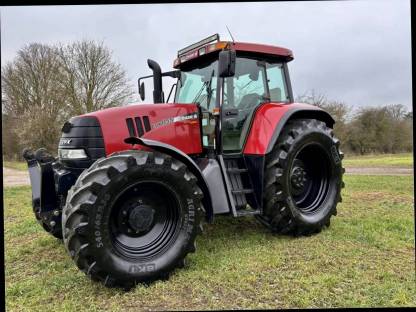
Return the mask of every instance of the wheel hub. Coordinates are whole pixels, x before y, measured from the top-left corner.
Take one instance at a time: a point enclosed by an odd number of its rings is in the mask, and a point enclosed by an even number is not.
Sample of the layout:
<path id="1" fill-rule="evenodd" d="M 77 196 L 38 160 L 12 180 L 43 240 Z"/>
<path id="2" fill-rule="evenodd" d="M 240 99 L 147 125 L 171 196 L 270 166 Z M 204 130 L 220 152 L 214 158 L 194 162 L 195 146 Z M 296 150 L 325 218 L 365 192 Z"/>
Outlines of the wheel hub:
<path id="1" fill-rule="evenodd" d="M 297 166 L 293 168 L 291 175 L 291 183 L 293 187 L 297 189 L 302 189 L 305 185 L 306 180 L 307 182 L 306 176 L 306 172 L 303 167 Z"/>
<path id="2" fill-rule="evenodd" d="M 139 205 L 132 209 L 128 217 L 128 223 L 129 225 L 136 233 L 145 232 L 149 230 L 153 224 L 154 216 L 155 211 L 149 206 L 147 205 Z"/>

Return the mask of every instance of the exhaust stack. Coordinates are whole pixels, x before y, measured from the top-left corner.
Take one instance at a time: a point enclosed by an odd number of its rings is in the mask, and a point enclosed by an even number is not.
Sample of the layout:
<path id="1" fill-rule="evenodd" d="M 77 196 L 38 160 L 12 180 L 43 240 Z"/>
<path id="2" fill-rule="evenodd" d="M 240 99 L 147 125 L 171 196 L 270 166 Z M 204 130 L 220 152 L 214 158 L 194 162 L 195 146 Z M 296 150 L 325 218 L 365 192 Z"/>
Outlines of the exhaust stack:
<path id="1" fill-rule="evenodd" d="M 160 65 L 156 62 L 148 58 L 147 63 L 149 67 L 153 72 L 153 82 L 154 86 L 153 95 L 153 99 L 154 103 L 163 103 L 164 101 L 164 96 L 162 86 L 162 75 Z"/>

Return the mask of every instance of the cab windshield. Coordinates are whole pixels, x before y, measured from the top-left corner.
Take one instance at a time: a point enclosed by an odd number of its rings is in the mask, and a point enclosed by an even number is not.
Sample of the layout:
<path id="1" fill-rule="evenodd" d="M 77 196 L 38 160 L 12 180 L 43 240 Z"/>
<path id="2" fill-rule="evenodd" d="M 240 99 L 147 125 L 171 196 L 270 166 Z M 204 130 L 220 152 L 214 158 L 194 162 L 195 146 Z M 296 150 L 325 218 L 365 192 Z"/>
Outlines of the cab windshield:
<path id="1" fill-rule="evenodd" d="M 248 57 L 237 57 L 236 62 L 236 70 L 235 75 L 224 79 L 224 86 L 223 91 L 224 97 L 224 108 L 231 107 L 246 110 L 256 106 L 260 103 L 265 101 L 282 102 L 288 102 L 289 98 L 283 70 L 283 64 L 278 62 L 270 62 Z M 212 110 L 215 104 L 217 93 L 217 74 L 218 60 L 211 58 L 195 66 L 181 69 L 181 74 L 177 84 L 177 88 L 175 98 L 175 103 L 198 103 L 206 110 Z"/>
<path id="2" fill-rule="evenodd" d="M 175 103 L 199 103 L 202 108 L 206 110 L 211 110 L 215 106 L 217 85 L 217 76 L 218 60 L 212 60 L 208 62 L 205 62 L 198 67 L 189 69 L 182 69 L 180 77 L 177 84 L 177 89 L 175 99 Z"/>

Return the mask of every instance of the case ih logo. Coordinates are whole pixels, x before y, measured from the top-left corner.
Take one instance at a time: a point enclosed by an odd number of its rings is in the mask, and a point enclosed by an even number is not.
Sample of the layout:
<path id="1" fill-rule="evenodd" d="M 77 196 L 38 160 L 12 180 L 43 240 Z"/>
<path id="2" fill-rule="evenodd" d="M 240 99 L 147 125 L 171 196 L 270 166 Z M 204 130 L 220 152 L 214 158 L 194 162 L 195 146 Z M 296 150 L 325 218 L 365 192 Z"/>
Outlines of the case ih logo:
<path id="1" fill-rule="evenodd" d="M 192 113 L 190 114 L 179 116 L 173 117 L 160 121 L 151 125 L 152 129 L 153 129 L 170 124 L 177 122 L 189 120 L 198 118 L 198 114 L 196 113 Z"/>
<path id="2" fill-rule="evenodd" d="M 136 136 L 141 137 L 144 133 L 157 128 L 174 123 L 188 120 L 197 119 L 199 114 L 195 112 L 196 113 L 192 113 L 180 116 L 177 116 L 162 120 L 156 123 L 150 124 L 149 118 L 148 116 L 129 118 L 127 118 L 126 121 L 127 128 L 130 136 Z"/>
<path id="3" fill-rule="evenodd" d="M 60 145 L 69 145 L 72 141 L 72 139 L 61 139 L 60 141 Z"/>

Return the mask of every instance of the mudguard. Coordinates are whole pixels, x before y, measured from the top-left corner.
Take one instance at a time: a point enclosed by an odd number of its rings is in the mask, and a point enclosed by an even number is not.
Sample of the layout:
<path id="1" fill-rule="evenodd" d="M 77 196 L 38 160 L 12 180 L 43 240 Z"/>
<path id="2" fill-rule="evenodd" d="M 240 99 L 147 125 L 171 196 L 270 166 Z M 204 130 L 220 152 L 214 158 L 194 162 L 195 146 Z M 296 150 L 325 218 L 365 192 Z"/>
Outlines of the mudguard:
<path id="1" fill-rule="evenodd" d="M 207 222 L 212 222 L 214 213 L 213 214 L 212 196 L 208 187 L 208 184 L 206 180 L 198 166 L 189 156 L 180 150 L 171 145 L 157 141 L 136 137 L 128 137 L 123 141 L 127 144 L 135 144 L 140 145 L 151 148 L 151 149 L 162 152 L 175 158 L 179 160 L 188 166 L 189 170 L 195 175 L 198 180 L 198 184 L 204 194 L 203 204 L 206 214 L 206 218 Z"/>
<path id="2" fill-rule="evenodd" d="M 290 119 L 307 118 L 314 118 L 325 122 L 327 126 L 332 128 L 335 122 L 329 113 L 318 107 L 309 104 L 299 103 L 284 104 L 280 103 L 266 103 L 258 108 L 253 119 L 249 134 L 247 138 L 243 153 L 247 155 L 264 155 L 269 153 L 273 148 L 284 126 Z"/>

